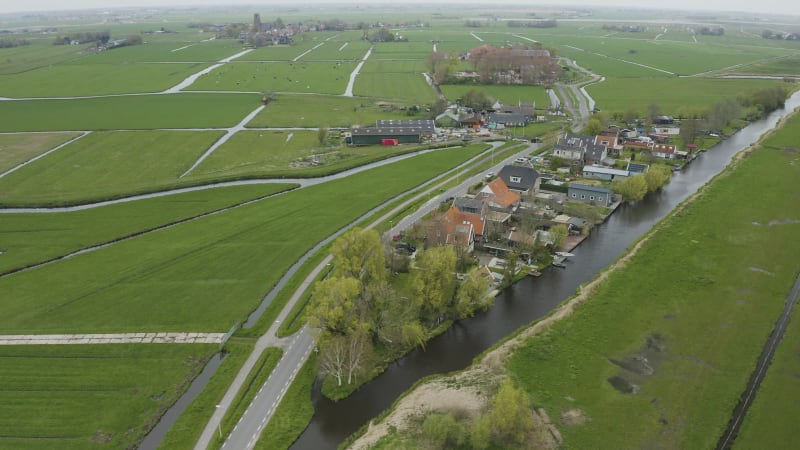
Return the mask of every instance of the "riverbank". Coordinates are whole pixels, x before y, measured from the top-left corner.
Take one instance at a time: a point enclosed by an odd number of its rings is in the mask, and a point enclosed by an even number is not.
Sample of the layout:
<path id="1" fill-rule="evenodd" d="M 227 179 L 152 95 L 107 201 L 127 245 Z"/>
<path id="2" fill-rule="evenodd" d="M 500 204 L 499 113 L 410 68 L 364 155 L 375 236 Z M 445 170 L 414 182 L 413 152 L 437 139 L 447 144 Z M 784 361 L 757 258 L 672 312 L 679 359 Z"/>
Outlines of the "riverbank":
<path id="1" fill-rule="evenodd" d="M 735 162 L 717 179 L 685 201 L 623 256 L 547 317 L 525 329 L 484 356 L 458 377 L 491 373 L 501 377 L 510 373 L 521 381 L 539 408 L 543 406 L 551 416 L 589 419 L 589 426 L 568 425 L 582 420 L 559 420 L 567 441 L 580 448 L 589 442 L 608 442 L 608 447 L 627 448 L 650 442 L 651 432 L 666 433 L 669 442 L 696 448 L 704 435 L 713 445 L 731 410 L 725 406 L 737 397 L 754 361 L 746 356 L 761 350 L 754 342 L 774 323 L 775 305 L 770 303 L 768 292 L 781 289 L 763 270 L 778 278 L 787 269 L 779 265 L 792 262 L 768 258 L 753 263 L 753 247 L 790 254 L 783 248 L 786 233 L 754 233 L 748 220 L 729 222 L 753 214 L 768 216 L 792 209 L 792 204 L 784 204 L 769 193 L 777 188 L 775 179 L 792 180 L 792 174 L 781 176 L 775 171 L 792 169 L 784 160 L 759 161 L 760 168 L 747 161 L 756 157 L 751 148 L 739 154 Z M 663 370 L 641 380 L 626 373 L 628 386 L 639 390 L 639 394 L 622 394 L 600 377 L 613 378 L 626 370 L 610 361 L 626 362 L 630 351 L 647 343 L 667 348 L 662 357 Z M 412 393 L 398 401 L 387 419 L 369 429 L 351 448 L 363 448 L 381 438 L 391 424 L 405 423 L 401 411 L 444 411 L 452 406 L 450 402 L 415 404 Z M 727 212 L 709 223 L 707 215 L 732 201 L 749 207 L 734 213 Z M 760 176 L 771 172 L 770 185 L 758 189 L 738 178 Z M 693 417 L 707 426 L 702 432 L 686 430 L 680 417 Z M 620 422 L 630 423 L 643 422 L 638 433 L 621 433 Z M 771 202 L 754 205 L 738 199 L 762 195 Z M 709 329 L 716 330 L 713 347 L 697 336 L 706 336 Z M 614 409 L 631 415 L 604 416 L 610 401 Z M 690 383 L 695 377 L 712 378 L 711 384 Z M 677 384 L 681 392 L 674 392 L 674 376 L 690 378 Z M 730 290 L 746 281 L 743 291 Z M 703 257 L 718 252 L 726 257 Z M 453 377 L 435 381 L 444 384 Z M 723 304 L 708 303 L 705 297 Z M 649 340 L 655 333 L 663 337 Z M 781 193 L 789 195 L 784 185 Z M 732 296 L 743 297 L 730 302 Z M 680 408 L 685 416 L 675 413 Z M 736 169 L 737 177 L 729 176 Z"/>

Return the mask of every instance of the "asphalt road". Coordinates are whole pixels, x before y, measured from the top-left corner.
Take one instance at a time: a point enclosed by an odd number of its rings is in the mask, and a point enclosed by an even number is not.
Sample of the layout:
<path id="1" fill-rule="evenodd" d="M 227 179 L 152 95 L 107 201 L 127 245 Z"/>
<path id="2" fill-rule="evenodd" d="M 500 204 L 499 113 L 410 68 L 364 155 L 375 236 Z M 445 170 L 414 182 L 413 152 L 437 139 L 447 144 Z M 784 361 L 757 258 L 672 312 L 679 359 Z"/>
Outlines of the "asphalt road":
<path id="1" fill-rule="evenodd" d="M 221 449 L 249 450 L 254 447 L 262 431 L 274 413 L 277 407 L 296 375 L 307 359 L 315 345 L 313 337 L 307 328 L 304 328 L 293 336 L 284 350 L 284 354 L 266 382 L 261 388 L 236 426 L 223 445 Z"/>

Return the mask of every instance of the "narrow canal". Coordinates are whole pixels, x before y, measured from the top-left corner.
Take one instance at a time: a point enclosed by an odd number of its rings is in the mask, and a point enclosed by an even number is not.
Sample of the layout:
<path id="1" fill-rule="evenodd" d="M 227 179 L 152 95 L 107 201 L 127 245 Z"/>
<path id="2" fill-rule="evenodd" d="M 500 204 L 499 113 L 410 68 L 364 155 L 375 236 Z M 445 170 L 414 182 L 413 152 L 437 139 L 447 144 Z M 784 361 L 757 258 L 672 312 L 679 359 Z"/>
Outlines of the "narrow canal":
<path id="1" fill-rule="evenodd" d="M 579 285 L 587 281 L 621 255 L 628 246 L 724 168 L 736 153 L 758 140 L 761 135 L 775 126 L 778 120 L 800 105 L 800 91 L 788 99 L 785 108 L 774 112 L 764 119 L 755 122 L 702 155 L 683 171 L 674 175 L 671 183 L 660 191 L 633 205 L 623 205 L 604 223 L 593 230 L 591 236 L 572 252 L 576 256 L 570 259 L 565 269 L 547 269 L 540 278 L 528 277 L 501 293 L 492 308 L 484 314 L 455 323 L 450 330 L 429 342 L 425 350 L 416 350 L 393 364 L 380 376 L 344 400 L 333 402 L 322 396 L 316 385 L 313 395 L 315 414 L 308 427 L 291 448 L 296 450 L 317 449 L 334 449 L 349 435 L 389 406 L 401 394 L 422 377 L 462 369 L 469 365 L 475 356 L 522 326 L 542 317 L 574 293 Z"/>

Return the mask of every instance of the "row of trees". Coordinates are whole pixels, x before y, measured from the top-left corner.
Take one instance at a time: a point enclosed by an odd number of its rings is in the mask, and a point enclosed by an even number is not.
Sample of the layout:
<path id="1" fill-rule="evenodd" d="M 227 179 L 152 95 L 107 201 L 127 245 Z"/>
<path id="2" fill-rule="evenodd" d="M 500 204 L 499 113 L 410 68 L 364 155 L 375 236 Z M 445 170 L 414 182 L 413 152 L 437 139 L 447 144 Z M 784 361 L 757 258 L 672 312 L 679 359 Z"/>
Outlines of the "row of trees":
<path id="1" fill-rule="evenodd" d="M 670 180 L 673 172 L 669 166 L 662 164 L 652 164 L 646 173 L 621 179 L 617 179 L 612 182 L 612 188 L 615 193 L 622 195 L 623 199 L 630 202 L 641 200 L 647 193 L 655 191 L 667 184 Z"/>
<path id="2" fill-rule="evenodd" d="M 411 277 L 411 299 L 400 295 L 389 282 L 385 249 L 376 231 L 355 228 L 337 239 L 332 247 L 334 269 L 331 276 L 316 285 L 308 315 L 310 324 L 319 330 L 316 337 L 320 355 L 320 371 L 335 380 L 337 386 L 355 383 L 358 376 L 371 372 L 374 367 L 383 363 L 373 357 L 376 345 L 383 349 L 382 354 L 397 355 L 410 348 L 421 345 L 428 339 L 429 331 L 445 320 L 465 317 L 486 306 L 487 282 L 476 274 L 470 276 L 458 286 L 455 277 L 456 255 L 452 247 L 440 247 L 418 252 L 415 270 Z"/>
<path id="3" fill-rule="evenodd" d="M 90 43 L 95 42 L 103 44 L 107 43 L 110 39 L 110 31 L 101 31 L 99 32 L 78 32 L 65 36 L 56 37 L 53 43 L 55 45 L 68 45 L 74 41 L 81 43 Z"/>
<path id="4" fill-rule="evenodd" d="M 470 53 L 470 61 L 479 78 L 480 82 L 484 84 L 544 84 L 551 83 L 559 77 L 561 72 L 561 67 L 555 57 L 555 49 L 546 49 L 540 46 L 530 47 L 496 48 L 485 46 Z"/>
<path id="5" fill-rule="evenodd" d="M 509 27 L 516 27 L 539 28 L 552 28 L 557 27 L 557 21 L 553 19 L 549 19 L 547 20 L 522 21 L 516 20 L 512 20 L 506 22 Z"/>
<path id="6" fill-rule="evenodd" d="M 11 48 L 30 45 L 30 41 L 26 39 L 0 39 L 0 48 Z"/>

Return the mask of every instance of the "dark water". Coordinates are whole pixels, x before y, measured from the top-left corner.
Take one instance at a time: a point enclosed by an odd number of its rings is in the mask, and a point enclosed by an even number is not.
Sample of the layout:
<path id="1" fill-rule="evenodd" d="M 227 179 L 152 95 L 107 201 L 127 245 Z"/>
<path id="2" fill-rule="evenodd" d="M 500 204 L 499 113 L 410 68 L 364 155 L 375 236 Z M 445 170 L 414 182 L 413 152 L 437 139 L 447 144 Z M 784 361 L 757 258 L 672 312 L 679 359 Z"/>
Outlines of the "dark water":
<path id="1" fill-rule="evenodd" d="M 316 387 L 313 394 L 315 414 L 308 427 L 293 446 L 293 450 L 320 449 L 335 449 L 344 439 L 381 412 L 389 407 L 396 398 L 421 378 L 429 375 L 463 369 L 470 364 L 474 357 L 520 327 L 544 316 L 576 291 L 579 285 L 586 282 L 621 255 L 631 243 L 635 241 L 675 207 L 722 170 L 734 154 L 754 142 L 765 132 L 774 127 L 777 121 L 800 104 L 800 93 L 795 93 L 787 102 L 786 108 L 775 112 L 766 118 L 754 123 L 702 155 L 683 171 L 675 174 L 669 185 L 634 205 L 623 205 L 604 223 L 593 230 L 591 236 L 572 252 L 576 256 L 568 261 L 566 269 L 547 269 L 540 278 L 527 277 L 500 294 L 492 308 L 484 314 L 455 323 L 451 329 L 429 342 L 425 351 L 417 350 L 394 363 L 380 376 L 349 397 L 335 403 L 322 396 Z"/>

